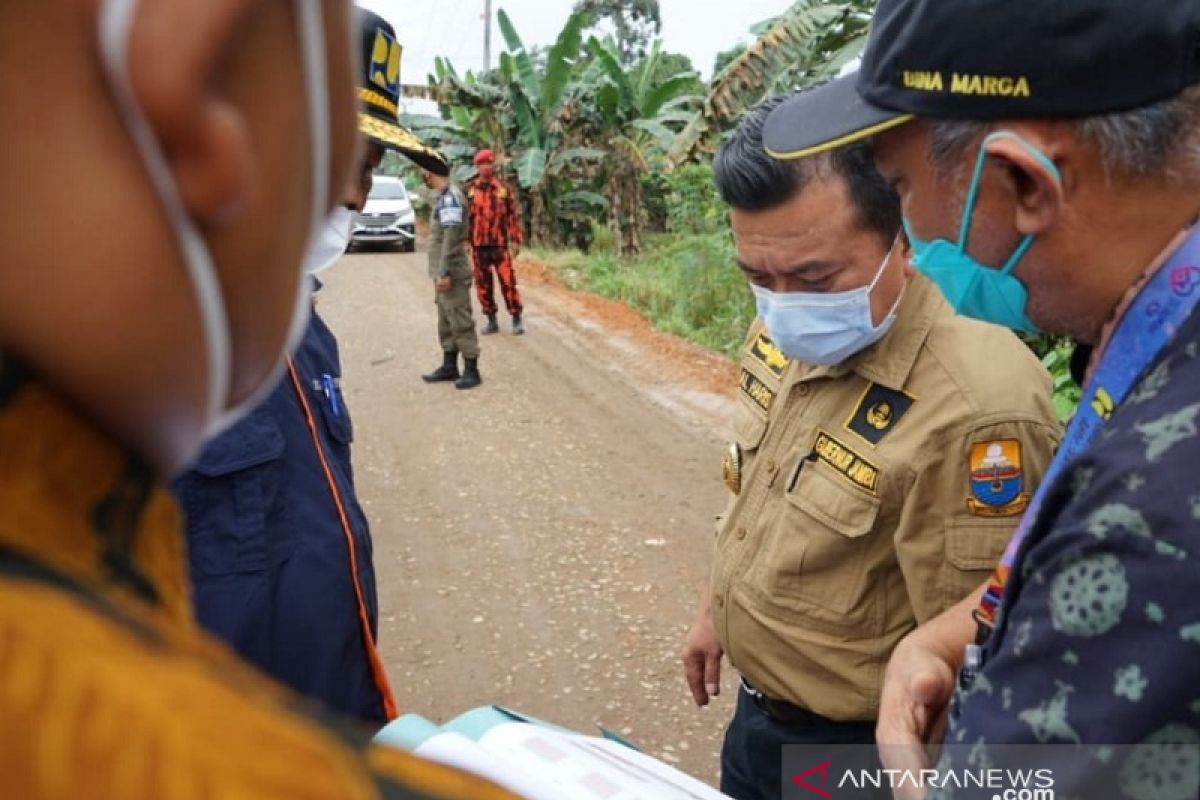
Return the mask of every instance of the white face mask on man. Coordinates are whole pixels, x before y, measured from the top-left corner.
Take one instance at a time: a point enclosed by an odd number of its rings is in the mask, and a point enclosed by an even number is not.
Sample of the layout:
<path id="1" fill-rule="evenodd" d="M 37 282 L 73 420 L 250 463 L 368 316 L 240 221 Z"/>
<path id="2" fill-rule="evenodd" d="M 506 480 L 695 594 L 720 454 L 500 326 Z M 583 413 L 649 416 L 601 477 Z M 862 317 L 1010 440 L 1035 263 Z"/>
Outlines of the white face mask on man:
<path id="1" fill-rule="evenodd" d="M 773 341 L 787 356 L 807 364 L 825 366 L 838 364 L 880 340 L 894 324 L 902 292 L 879 326 L 874 325 L 870 300 L 871 293 L 882 277 L 896 246 L 893 242 L 869 285 L 847 291 L 832 293 L 789 292 L 779 293 L 751 284 L 755 296 L 758 316 L 763 320 Z"/>
<path id="2" fill-rule="evenodd" d="M 206 436 L 211 437 L 226 429 L 260 403 L 274 387 L 284 367 L 286 356 L 301 338 L 309 318 L 311 285 L 304 272 L 310 256 L 297 265 L 297 290 L 287 340 L 273 368 L 243 401 L 229 405 L 233 367 L 231 334 L 225 300 L 212 256 L 206 241 L 187 212 L 163 150 L 137 100 L 128 71 L 129 40 L 138 0 L 102 0 L 98 33 L 103 65 L 119 112 L 139 152 L 178 245 L 199 308 L 208 368 L 208 387 L 205 418 Z M 295 0 L 297 28 L 303 67 L 311 143 L 312 202 L 306 250 L 319 249 L 329 201 L 330 137 L 330 117 L 324 24 L 320 0 Z"/>

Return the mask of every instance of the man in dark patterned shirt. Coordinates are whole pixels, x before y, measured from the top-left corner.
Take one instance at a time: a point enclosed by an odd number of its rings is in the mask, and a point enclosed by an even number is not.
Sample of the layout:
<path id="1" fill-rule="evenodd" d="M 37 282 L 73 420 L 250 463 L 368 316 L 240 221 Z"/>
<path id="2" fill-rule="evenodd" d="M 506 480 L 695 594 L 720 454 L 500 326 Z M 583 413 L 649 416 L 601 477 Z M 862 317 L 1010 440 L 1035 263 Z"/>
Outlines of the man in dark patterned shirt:
<path id="1" fill-rule="evenodd" d="M 780 158 L 797 158 L 872 135 L 879 169 L 900 191 L 916 266 L 934 278 L 960 312 L 1014 327 L 1068 336 L 1081 343 L 1074 362 L 1085 394 L 1046 480 L 995 576 L 975 597 L 913 633 L 895 652 L 885 682 L 878 736 L 883 744 L 929 741 L 947 704 L 954 707 L 945 743 L 968 746 L 972 766 L 1004 744 L 1071 744 L 1076 753 L 1054 784 L 1060 797 L 1196 798 L 1200 793 L 1200 484 L 1200 226 L 1200 3 L 1172 0 L 999 3 L 881 0 L 860 72 L 782 107 L 767 124 L 765 146 Z M 1182 760 L 1149 761 L 1099 745 L 1164 745 L 1181 747 Z"/>
<path id="2" fill-rule="evenodd" d="M 523 240 L 516 195 L 494 174 L 494 153 L 484 148 L 475 155 L 474 162 L 478 169 L 478 177 L 468 186 L 468 214 L 470 221 L 470 244 L 472 251 L 476 289 L 482 312 L 488 320 L 483 334 L 498 333 L 497 306 L 494 296 L 494 272 L 499 281 L 505 305 L 512 318 L 513 335 L 523 335 L 522 306 L 513 261 Z"/>

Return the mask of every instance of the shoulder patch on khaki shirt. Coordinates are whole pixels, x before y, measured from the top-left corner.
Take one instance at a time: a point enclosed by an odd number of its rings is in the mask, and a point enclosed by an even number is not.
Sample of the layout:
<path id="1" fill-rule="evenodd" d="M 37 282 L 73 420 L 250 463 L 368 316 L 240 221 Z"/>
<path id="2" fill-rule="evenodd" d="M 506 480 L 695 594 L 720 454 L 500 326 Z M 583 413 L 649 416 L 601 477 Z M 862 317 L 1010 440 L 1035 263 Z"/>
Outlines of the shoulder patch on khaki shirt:
<path id="1" fill-rule="evenodd" d="M 876 495 L 879 482 L 880 470 L 852 449 L 835 438 L 825 430 L 819 428 L 812 452 L 816 457 L 831 467 L 853 484 L 871 493 Z"/>
<path id="2" fill-rule="evenodd" d="M 872 382 L 864 392 L 856 408 L 843 427 L 873 446 L 877 445 L 892 429 L 912 406 L 916 399 L 901 391 L 893 390 Z"/>
<path id="3" fill-rule="evenodd" d="M 1023 491 L 1024 485 L 1020 441 L 1013 438 L 975 443 L 971 446 L 969 483 L 971 495 L 966 502 L 972 514 L 982 517 L 1007 517 L 1019 515 L 1028 505 L 1029 495 Z"/>
<path id="4" fill-rule="evenodd" d="M 775 344 L 765 332 L 760 332 L 750 347 L 749 356 L 761 364 L 777 377 L 782 377 L 783 373 L 789 364 L 789 359 Z"/>

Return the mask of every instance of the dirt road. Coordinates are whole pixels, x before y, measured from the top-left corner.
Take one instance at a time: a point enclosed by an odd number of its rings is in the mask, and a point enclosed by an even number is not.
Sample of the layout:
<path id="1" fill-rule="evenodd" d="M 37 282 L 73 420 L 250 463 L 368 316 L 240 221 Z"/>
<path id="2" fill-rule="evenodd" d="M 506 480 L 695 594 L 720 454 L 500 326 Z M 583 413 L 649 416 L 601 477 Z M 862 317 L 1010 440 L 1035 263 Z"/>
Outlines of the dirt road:
<path id="1" fill-rule="evenodd" d="M 684 687 L 678 655 L 709 560 L 713 518 L 728 497 L 719 477 L 733 387 L 730 365 L 688 345 L 627 325 L 609 326 L 595 303 L 550 284 L 525 282 L 527 336 L 503 334 L 482 339 L 483 387 L 469 392 L 423 383 L 418 375 L 440 363 L 433 302 L 423 254 L 351 254 L 326 274 L 318 308 L 341 341 L 345 387 L 356 428 L 355 459 L 358 490 L 372 524 L 380 600 L 380 644 L 401 708 L 441 721 L 480 704 L 499 703 L 589 733 L 601 724 L 703 780 L 716 781 L 720 732 L 730 716 L 734 685 L 726 670 L 725 691 L 714 707 L 696 710 Z"/>

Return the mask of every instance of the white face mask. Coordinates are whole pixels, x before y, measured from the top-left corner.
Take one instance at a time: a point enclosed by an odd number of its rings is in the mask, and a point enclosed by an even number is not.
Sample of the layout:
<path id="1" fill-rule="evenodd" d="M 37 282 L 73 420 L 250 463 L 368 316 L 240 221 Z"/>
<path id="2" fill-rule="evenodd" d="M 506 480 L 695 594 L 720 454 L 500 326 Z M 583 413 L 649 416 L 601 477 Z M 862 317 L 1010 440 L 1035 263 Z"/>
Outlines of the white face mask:
<path id="1" fill-rule="evenodd" d="M 305 272 L 310 275 L 317 275 L 335 264 L 344 254 L 349 243 L 353 224 L 353 213 L 343 206 L 338 206 L 329 214 L 321 228 L 315 246 L 310 249 L 306 256 L 305 265 Z"/>
<path id="2" fill-rule="evenodd" d="M 138 0 L 102 0 L 98 35 L 103 64 L 117 107 L 141 156 L 180 251 L 192 285 L 200 315 L 208 367 L 208 381 L 205 420 L 206 435 L 210 437 L 222 432 L 259 403 L 273 388 L 284 368 L 286 357 L 304 332 L 310 307 L 310 283 L 303 273 L 304 262 L 296 265 L 298 276 L 296 294 L 288 337 L 274 367 L 245 399 L 230 407 L 229 401 L 233 375 L 231 332 L 220 283 L 209 247 L 185 209 L 163 150 L 135 96 L 128 71 L 129 39 Z M 312 201 L 307 250 L 317 247 L 329 200 L 330 122 L 324 24 L 319 0 L 295 0 L 298 35 L 303 65 L 311 143 Z"/>
<path id="3" fill-rule="evenodd" d="M 838 364 L 881 339 L 895 323 L 899 297 L 879 327 L 873 324 L 870 302 L 870 294 L 881 278 L 894 249 L 894 243 L 869 285 L 852 290 L 834 293 L 811 293 L 799 292 L 779 293 L 751 284 L 751 288 L 755 296 L 758 316 L 762 319 L 775 343 L 787 356 L 806 364 L 828 366 Z"/>

